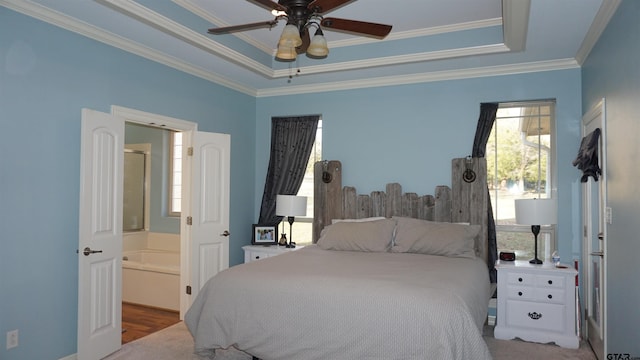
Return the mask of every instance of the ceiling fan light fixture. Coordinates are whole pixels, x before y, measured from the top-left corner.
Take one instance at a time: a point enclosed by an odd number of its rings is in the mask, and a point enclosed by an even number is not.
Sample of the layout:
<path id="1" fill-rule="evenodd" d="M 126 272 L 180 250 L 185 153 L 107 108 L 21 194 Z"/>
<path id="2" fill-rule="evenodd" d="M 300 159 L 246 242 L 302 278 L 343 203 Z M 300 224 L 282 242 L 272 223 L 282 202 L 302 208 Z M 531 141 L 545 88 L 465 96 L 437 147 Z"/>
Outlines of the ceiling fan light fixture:
<path id="1" fill-rule="evenodd" d="M 307 57 L 315 59 L 320 59 L 328 57 L 329 50 L 326 39 L 324 38 L 322 30 L 318 26 L 318 28 L 310 42 L 306 52 Z"/>
<path id="2" fill-rule="evenodd" d="M 287 24 L 284 28 L 278 43 L 279 48 L 281 46 L 292 47 L 294 48 L 302 45 L 302 40 L 298 28 L 293 24 Z"/>
<path id="3" fill-rule="evenodd" d="M 275 56 L 275 59 L 279 61 L 286 62 L 290 62 L 296 60 L 297 55 L 295 47 L 284 45 L 278 45 L 277 52 Z"/>

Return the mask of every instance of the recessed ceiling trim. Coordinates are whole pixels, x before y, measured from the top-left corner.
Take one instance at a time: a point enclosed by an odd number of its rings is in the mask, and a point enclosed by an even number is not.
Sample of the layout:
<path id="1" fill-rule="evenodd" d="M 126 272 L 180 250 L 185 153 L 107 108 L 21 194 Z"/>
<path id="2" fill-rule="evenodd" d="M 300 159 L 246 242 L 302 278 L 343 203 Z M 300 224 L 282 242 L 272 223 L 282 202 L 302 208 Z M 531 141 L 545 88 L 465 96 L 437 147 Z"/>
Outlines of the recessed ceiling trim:
<path id="1" fill-rule="evenodd" d="M 281 96 L 355 89 L 364 88 L 401 85 L 410 84 L 463 79 L 528 73 L 572 69 L 580 67 L 574 59 L 563 59 L 559 60 L 555 60 L 503 65 L 473 68 L 448 70 L 435 72 L 382 77 L 362 80 L 335 82 L 310 85 L 293 85 L 281 88 L 262 89 L 257 92 L 257 97 L 264 97 Z"/>
<path id="2" fill-rule="evenodd" d="M 0 5 L 15 11 L 64 29 L 139 56 L 189 74 L 193 75 L 251 96 L 256 96 L 256 89 L 252 88 L 231 80 L 225 77 L 186 63 L 181 60 L 150 48 L 138 43 L 101 29 L 28 0 L 0 0 Z"/>
<path id="3" fill-rule="evenodd" d="M 528 27 L 530 8 L 530 0 L 519 0 L 515 1 L 509 0 L 502 0 L 503 18 L 503 23 L 504 43 L 512 52 L 517 52 L 525 50 Z"/>
<path id="4" fill-rule="evenodd" d="M 315 74 L 345 70 L 362 69 L 381 66 L 402 64 L 447 59 L 476 55 L 481 55 L 501 53 L 510 51 L 507 47 L 502 44 L 494 44 L 492 45 L 486 45 L 456 49 L 452 49 L 429 52 L 410 54 L 392 56 L 368 59 L 343 62 L 331 64 L 324 64 L 301 67 L 300 70 L 301 75 L 308 74 Z M 291 74 L 289 69 L 274 70 L 274 78 L 288 77 Z"/>
<path id="5" fill-rule="evenodd" d="M 414 30 L 399 32 L 392 32 L 383 39 L 374 39 L 366 37 L 356 37 L 349 39 L 330 41 L 328 42 L 329 48 L 335 48 L 373 43 L 407 39 L 421 37 L 438 35 L 447 33 L 478 29 L 495 26 L 502 25 L 502 18 L 496 18 L 492 19 L 489 19 L 462 23 L 449 25 L 432 27 Z M 330 38 L 330 33 L 326 36 Z"/>
<path id="6" fill-rule="evenodd" d="M 220 27 L 232 25 L 215 16 L 209 12 L 203 9 L 189 0 L 172 0 L 175 4 L 183 8 L 197 16 L 207 21 Z M 274 50 L 272 46 L 267 46 L 261 42 L 257 41 L 253 38 L 249 36 L 244 33 L 234 33 L 234 35 L 251 45 L 257 48 L 267 54 L 275 54 Z"/>
<path id="7" fill-rule="evenodd" d="M 245 67 L 257 73 L 267 77 L 271 77 L 273 73 L 272 69 L 234 50 L 220 44 L 203 35 L 192 30 L 162 15 L 143 6 L 132 0 L 96 0 L 97 2 L 105 4 L 126 15 L 133 17 L 138 20 L 162 31 L 183 41 L 210 53 L 217 55 L 227 60 Z"/>

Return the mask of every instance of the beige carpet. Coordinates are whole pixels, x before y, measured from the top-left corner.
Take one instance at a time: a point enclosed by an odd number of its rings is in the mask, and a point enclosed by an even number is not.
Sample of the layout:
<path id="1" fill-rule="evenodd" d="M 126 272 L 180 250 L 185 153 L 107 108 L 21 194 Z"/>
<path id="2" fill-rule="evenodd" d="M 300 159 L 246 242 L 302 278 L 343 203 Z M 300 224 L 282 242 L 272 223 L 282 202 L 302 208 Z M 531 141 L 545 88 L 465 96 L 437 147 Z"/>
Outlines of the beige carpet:
<path id="1" fill-rule="evenodd" d="M 161 360 L 200 360 L 201 358 L 193 354 L 193 341 L 184 323 L 181 322 L 164 330 L 124 345 L 122 349 L 108 357 L 104 360 L 146 359 Z M 581 342 L 580 348 L 575 350 L 562 348 L 552 344 L 537 344 L 516 340 L 497 340 L 493 338 L 493 327 L 485 326 L 484 337 L 494 360 L 513 359 L 546 360 L 566 359 L 595 360 L 596 358 L 590 348 L 585 342 Z M 215 360 L 252 360 L 251 356 L 238 351 L 227 351 L 218 355 Z"/>

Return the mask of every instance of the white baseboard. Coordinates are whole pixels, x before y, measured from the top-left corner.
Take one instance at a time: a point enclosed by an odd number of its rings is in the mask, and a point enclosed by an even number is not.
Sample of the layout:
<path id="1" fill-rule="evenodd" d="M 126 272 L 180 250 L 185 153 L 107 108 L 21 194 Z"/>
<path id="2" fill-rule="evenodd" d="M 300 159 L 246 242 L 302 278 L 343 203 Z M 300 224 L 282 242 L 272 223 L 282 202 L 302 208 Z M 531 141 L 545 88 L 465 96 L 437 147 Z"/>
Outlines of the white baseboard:
<path id="1" fill-rule="evenodd" d="M 73 354 L 68 356 L 58 359 L 61 360 L 77 360 L 77 354 Z"/>

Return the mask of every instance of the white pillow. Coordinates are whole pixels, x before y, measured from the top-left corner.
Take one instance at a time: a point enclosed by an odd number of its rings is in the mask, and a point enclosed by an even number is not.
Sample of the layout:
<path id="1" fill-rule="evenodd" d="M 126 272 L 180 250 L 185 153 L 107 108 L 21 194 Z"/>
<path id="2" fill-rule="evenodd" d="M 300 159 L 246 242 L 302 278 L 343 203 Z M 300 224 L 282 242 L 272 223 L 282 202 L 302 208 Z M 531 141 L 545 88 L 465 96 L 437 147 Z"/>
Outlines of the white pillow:
<path id="1" fill-rule="evenodd" d="M 475 249 L 474 251 L 475 239 L 480 231 L 480 225 L 469 225 L 456 223 L 438 222 L 402 217 L 392 217 L 397 223 L 393 247 L 390 252 L 401 252 L 418 253 L 456 257 L 466 257 L 471 258 L 475 257 Z"/>
<path id="2" fill-rule="evenodd" d="M 395 221 L 385 218 L 380 220 L 361 222 L 339 222 L 326 226 L 322 231 L 317 243 L 320 248 L 327 250 L 354 251 L 375 252 L 388 252 L 392 245 L 393 232 L 395 228 Z"/>

